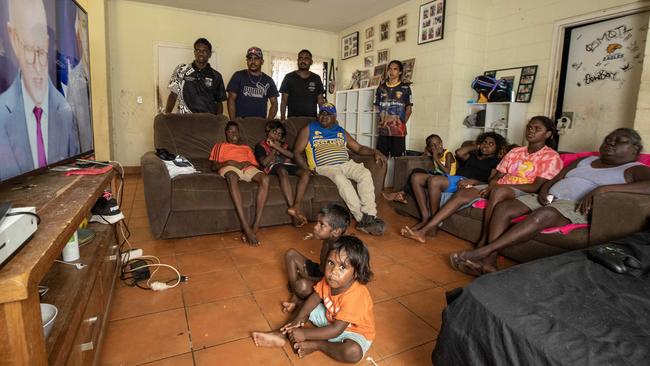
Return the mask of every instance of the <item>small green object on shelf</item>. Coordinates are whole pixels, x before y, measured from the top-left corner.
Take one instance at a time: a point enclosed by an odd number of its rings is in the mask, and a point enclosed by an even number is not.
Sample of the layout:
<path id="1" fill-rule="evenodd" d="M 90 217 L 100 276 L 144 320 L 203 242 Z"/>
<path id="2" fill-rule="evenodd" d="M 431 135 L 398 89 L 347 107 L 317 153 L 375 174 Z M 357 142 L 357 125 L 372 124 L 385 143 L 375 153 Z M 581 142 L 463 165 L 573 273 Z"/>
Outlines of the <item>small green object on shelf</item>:
<path id="1" fill-rule="evenodd" d="M 79 245 L 83 245 L 88 243 L 88 242 L 92 241 L 95 236 L 95 232 L 93 230 L 86 228 L 81 228 L 83 229 L 78 229 L 78 237 Z"/>

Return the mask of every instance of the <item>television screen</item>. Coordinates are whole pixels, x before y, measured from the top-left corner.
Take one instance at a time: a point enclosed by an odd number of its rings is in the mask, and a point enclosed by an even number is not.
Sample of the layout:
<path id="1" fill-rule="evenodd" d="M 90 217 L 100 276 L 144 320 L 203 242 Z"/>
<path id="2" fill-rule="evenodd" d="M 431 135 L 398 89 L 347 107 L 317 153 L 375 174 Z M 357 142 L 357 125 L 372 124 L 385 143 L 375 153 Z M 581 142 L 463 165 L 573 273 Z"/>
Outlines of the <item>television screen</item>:
<path id="1" fill-rule="evenodd" d="M 44 169 L 94 151 L 91 107 L 87 13 L 72 0 L 0 0 L 0 180 L 2 181 Z"/>

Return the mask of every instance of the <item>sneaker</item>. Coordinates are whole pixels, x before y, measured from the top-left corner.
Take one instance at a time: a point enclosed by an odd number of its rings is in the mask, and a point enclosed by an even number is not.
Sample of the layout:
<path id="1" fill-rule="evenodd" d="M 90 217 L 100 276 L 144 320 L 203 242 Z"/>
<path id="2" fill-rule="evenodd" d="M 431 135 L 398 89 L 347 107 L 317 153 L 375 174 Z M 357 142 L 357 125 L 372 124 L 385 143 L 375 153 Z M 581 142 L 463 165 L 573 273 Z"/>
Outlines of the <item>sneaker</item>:
<path id="1" fill-rule="evenodd" d="M 385 228 L 385 222 L 381 219 L 377 217 L 367 215 L 364 214 L 364 217 L 361 222 L 357 225 L 357 229 L 358 229 L 368 234 L 379 236 L 384 234 Z M 368 219 L 364 221 L 367 216 Z"/>
<path id="2" fill-rule="evenodd" d="M 373 220 L 373 217 L 369 215 L 364 213 L 362 219 L 359 221 L 358 222 L 356 228 L 363 231 L 364 228 L 372 224 Z"/>

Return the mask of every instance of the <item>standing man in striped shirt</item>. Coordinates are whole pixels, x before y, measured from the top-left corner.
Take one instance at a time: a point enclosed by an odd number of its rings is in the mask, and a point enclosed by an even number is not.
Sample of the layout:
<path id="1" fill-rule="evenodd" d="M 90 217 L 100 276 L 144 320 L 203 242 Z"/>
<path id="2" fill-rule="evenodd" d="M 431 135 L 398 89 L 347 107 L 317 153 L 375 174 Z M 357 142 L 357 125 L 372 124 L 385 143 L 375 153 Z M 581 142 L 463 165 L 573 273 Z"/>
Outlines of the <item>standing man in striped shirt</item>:
<path id="1" fill-rule="evenodd" d="M 335 183 L 342 198 L 357 221 L 357 229 L 373 235 L 382 235 L 385 229 L 385 223 L 377 217 L 377 211 L 372 177 L 370 171 L 360 163 L 355 162 L 349 157 L 348 148 L 359 155 L 373 156 L 378 163 L 382 165 L 386 163 L 386 158 L 380 151 L 361 145 L 348 134 L 336 121 L 336 107 L 330 103 L 326 103 L 320 106 L 319 120 L 310 123 L 299 132 L 294 147 L 294 158 L 296 163 L 304 169 L 310 169 L 313 173 L 327 177 Z M 357 183 L 357 190 L 352 186 L 351 179 Z"/>

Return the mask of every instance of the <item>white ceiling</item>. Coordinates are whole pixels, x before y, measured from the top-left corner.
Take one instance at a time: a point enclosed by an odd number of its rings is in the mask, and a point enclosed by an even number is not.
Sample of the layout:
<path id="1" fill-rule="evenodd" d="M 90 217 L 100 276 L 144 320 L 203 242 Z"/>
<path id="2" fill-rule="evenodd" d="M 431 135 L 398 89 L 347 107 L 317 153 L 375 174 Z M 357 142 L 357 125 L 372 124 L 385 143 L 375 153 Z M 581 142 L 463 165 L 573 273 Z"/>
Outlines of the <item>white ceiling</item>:
<path id="1" fill-rule="evenodd" d="M 376 15 L 409 0 L 134 0 L 141 2 L 193 10 L 267 21 L 328 31 L 337 32 Z"/>

